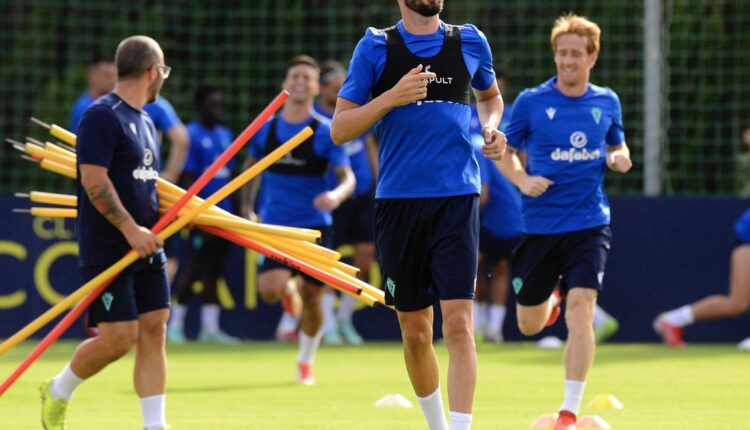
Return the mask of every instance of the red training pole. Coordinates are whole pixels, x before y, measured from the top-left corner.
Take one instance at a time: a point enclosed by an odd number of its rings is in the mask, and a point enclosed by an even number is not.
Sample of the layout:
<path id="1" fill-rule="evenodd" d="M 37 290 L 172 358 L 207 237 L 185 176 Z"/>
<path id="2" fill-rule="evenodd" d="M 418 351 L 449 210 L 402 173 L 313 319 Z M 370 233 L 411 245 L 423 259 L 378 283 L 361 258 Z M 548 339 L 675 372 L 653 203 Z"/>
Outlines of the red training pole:
<path id="1" fill-rule="evenodd" d="M 258 116 L 189 188 L 186 192 L 157 222 L 150 230 L 154 233 L 158 233 L 162 230 L 174 219 L 193 196 L 197 195 L 221 168 L 228 162 L 265 123 L 275 112 L 279 110 L 289 96 L 288 92 L 283 89 Z M 113 277 L 87 296 L 67 314 L 26 358 L 21 364 L 0 386 L 0 398 L 8 389 L 39 356 L 67 330 L 70 326 L 109 285 L 116 278 Z"/>
<path id="2" fill-rule="evenodd" d="M 212 226 L 200 225 L 199 228 L 206 231 L 242 246 L 263 254 L 296 270 L 301 271 L 322 281 L 328 284 L 357 295 L 361 295 L 362 289 L 346 282 L 298 259 L 283 253 L 274 250 L 258 243 L 247 238 L 220 228 Z"/>

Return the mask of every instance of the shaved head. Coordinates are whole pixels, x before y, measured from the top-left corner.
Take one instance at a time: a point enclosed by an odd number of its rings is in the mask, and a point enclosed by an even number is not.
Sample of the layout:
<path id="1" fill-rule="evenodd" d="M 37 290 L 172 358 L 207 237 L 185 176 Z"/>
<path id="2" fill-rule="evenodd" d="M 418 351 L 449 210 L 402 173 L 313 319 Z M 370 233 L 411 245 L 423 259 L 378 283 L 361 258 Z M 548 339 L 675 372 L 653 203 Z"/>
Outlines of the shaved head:
<path id="1" fill-rule="evenodd" d="M 123 80 L 138 77 L 144 72 L 154 65 L 163 63 L 163 53 L 158 43 L 153 39 L 147 36 L 139 35 L 135 35 L 127 38 L 120 42 L 116 52 L 115 59 L 118 75 L 118 80 Z"/>

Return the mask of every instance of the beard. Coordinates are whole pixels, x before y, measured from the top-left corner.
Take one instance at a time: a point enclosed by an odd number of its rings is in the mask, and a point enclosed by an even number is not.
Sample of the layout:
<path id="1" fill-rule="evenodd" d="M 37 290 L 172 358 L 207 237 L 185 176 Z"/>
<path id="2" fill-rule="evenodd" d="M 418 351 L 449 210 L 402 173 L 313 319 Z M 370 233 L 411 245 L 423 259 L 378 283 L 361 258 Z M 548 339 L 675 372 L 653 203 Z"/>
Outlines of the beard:
<path id="1" fill-rule="evenodd" d="M 148 88 L 147 101 L 149 103 L 153 103 L 158 97 L 161 88 L 163 84 L 164 80 L 160 78 L 156 81 Z"/>
<path id="2" fill-rule="evenodd" d="M 427 17 L 431 17 L 437 15 L 441 12 L 443 8 L 443 0 L 405 0 L 404 4 L 406 7 L 422 16 Z"/>

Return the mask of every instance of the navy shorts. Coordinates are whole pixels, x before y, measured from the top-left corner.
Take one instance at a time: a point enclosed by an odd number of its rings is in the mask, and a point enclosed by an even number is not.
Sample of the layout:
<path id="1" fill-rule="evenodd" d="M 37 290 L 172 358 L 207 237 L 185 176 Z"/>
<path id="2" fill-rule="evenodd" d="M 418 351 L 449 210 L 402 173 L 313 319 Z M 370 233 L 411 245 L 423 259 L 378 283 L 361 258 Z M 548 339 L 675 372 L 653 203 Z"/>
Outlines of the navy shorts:
<path id="1" fill-rule="evenodd" d="M 601 291 L 607 256 L 610 248 L 611 232 L 608 225 L 583 230 L 558 234 L 542 235 L 524 234 L 514 252 L 511 265 L 512 283 L 519 304 L 525 306 L 535 306 L 543 303 L 549 298 L 558 282 L 560 281 L 561 295 L 566 296 L 569 288 L 580 287 Z"/>
<path id="2" fill-rule="evenodd" d="M 88 325 L 93 327 L 102 322 L 112 322 L 135 321 L 140 314 L 170 307 L 170 297 L 169 284 L 166 273 L 166 258 L 164 252 L 159 252 L 153 256 L 138 260 L 123 271 L 95 301 L 89 307 Z M 108 266 L 87 266 L 81 268 L 83 281 L 87 282 L 95 277 L 105 270 Z"/>
<path id="3" fill-rule="evenodd" d="M 475 293 L 478 257 L 479 221 L 479 199 L 475 194 L 450 197 L 402 199 L 376 199 L 375 241 L 377 256 L 385 286 L 386 302 L 400 311 L 418 311 L 432 306 L 436 300 L 473 299 Z"/>
<path id="4" fill-rule="evenodd" d="M 314 284 L 322 286 L 324 283 L 313 277 L 308 275 L 303 272 L 291 269 L 290 267 L 282 263 L 260 253 L 258 260 L 258 274 L 275 269 L 286 269 L 291 271 L 293 276 L 297 274 L 302 275 L 305 280 Z M 315 227 L 307 227 L 307 228 L 321 231 L 321 236 L 319 245 L 329 249 L 333 249 L 333 232 L 330 226 L 319 226 Z"/>
<path id="5" fill-rule="evenodd" d="M 334 245 L 337 248 L 343 245 L 374 242 L 374 197 L 372 193 L 357 195 L 351 197 L 341 204 L 333 213 Z"/>
<path id="6" fill-rule="evenodd" d="M 503 260 L 510 261 L 514 250 L 520 240 L 520 236 L 516 236 L 507 238 L 500 238 L 491 234 L 487 229 L 481 227 L 480 234 L 479 249 L 484 258 L 484 263 L 490 266 L 493 266 Z"/>

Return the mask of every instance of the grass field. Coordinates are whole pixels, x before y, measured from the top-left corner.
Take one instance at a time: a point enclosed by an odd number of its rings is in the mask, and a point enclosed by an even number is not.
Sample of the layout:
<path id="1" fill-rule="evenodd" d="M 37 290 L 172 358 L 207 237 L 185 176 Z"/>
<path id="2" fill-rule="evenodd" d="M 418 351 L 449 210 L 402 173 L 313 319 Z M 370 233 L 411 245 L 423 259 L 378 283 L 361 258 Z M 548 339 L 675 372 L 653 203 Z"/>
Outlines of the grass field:
<path id="1" fill-rule="evenodd" d="M 247 343 L 239 347 L 223 347 L 194 344 L 169 348 L 170 365 L 167 411 L 168 420 L 175 430 L 203 429 L 425 429 L 419 406 L 408 409 L 374 408 L 374 401 L 388 393 L 402 393 L 416 404 L 405 374 L 399 343 L 370 344 L 360 348 L 322 348 L 317 358 L 316 375 L 319 384 L 312 387 L 296 386 L 293 382 L 296 347 L 269 343 Z M 625 410 L 593 411 L 584 407 L 583 414 L 598 414 L 610 423 L 615 430 L 700 429 L 750 429 L 750 354 L 737 351 L 734 345 L 716 346 L 691 346 L 685 350 L 671 350 L 655 345 L 606 345 L 601 347 L 586 391 L 585 404 L 597 393 L 613 393 L 625 404 Z M 527 343 L 479 346 L 480 372 L 474 415 L 474 429 L 527 429 L 532 421 L 541 414 L 555 412 L 561 401 L 562 389 L 561 351 L 542 351 Z M 77 391 L 69 411 L 69 429 L 141 429 L 140 405 L 131 388 L 132 353 L 85 384 Z M 55 346 L 19 380 L 0 401 L 0 429 L 40 429 L 37 386 L 41 380 L 55 374 L 65 363 L 74 347 L 74 343 L 62 343 Z M 25 345 L 0 358 L 0 374 L 4 378 L 29 350 Z M 437 346 L 444 381 L 448 354 L 443 347 Z"/>

